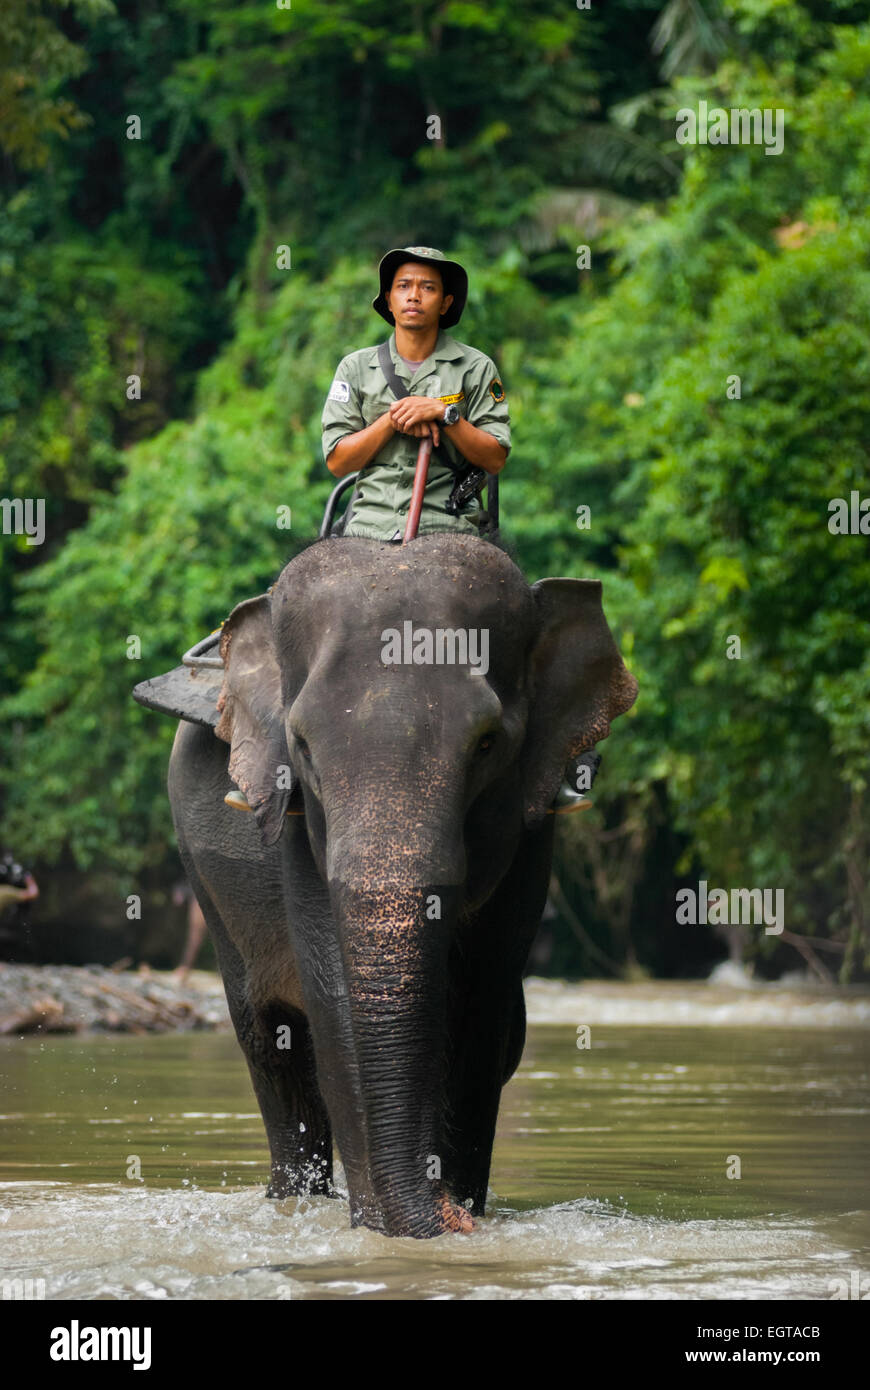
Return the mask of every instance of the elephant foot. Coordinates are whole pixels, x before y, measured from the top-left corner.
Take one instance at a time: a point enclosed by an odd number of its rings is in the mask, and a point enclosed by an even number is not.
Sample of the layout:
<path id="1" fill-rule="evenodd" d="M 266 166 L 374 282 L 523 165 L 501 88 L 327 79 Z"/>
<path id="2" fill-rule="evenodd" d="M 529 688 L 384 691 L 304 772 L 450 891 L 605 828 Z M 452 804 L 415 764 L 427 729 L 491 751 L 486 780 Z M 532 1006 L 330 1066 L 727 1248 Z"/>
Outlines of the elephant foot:
<path id="1" fill-rule="evenodd" d="M 476 1227 L 470 1212 L 463 1207 L 452 1203 L 445 1197 L 441 1204 L 442 1214 L 445 1226 L 445 1231 L 451 1231 L 469 1233 Z"/>
<path id="2" fill-rule="evenodd" d="M 380 1234 L 396 1238 L 430 1239 L 453 1233 L 468 1234 L 475 1229 L 475 1223 L 469 1211 L 452 1201 L 446 1195 L 436 1198 L 434 1205 L 427 1204 L 411 1213 L 388 1214 L 375 1204 L 357 1204 L 351 1199 L 351 1228 L 363 1226 Z"/>

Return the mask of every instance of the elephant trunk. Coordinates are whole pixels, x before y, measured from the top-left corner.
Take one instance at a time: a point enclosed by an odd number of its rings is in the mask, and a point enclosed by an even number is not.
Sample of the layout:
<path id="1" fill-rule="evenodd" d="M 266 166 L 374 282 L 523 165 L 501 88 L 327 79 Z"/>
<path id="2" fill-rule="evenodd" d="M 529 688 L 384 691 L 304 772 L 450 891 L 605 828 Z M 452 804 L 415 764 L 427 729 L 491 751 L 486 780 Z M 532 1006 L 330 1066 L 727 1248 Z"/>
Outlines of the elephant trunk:
<path id="1" fill-rule="evenodd" d="M 428 1237 L 473 1226 L 469 1214 L 453 1205 L 441 1182 L 440 1126 L 445 1038 L 447 959 L 450 924 L 458 906 L 459 890 L 393 884 L 359 888 L 333 882 L 331 892 L 345 966 L 354 1066 L 364 1118 L 363 1132 L 336 1124 L 336 1135 L 351 1189 L 352 1219 L 395 1236 Z M 353 1172 L 367 1175 L 359 1193 L 354 1192 Z"/>

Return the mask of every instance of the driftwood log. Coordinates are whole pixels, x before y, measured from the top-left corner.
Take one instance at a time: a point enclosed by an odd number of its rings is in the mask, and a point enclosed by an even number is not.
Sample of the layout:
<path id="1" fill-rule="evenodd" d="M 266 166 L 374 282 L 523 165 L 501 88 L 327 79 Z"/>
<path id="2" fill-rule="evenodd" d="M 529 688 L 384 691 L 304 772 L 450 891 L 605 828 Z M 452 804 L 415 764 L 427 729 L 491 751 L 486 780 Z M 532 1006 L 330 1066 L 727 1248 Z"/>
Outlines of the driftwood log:
<path id="1" fill-rule="evenodd" d="M 142 1033 L 224 1028 L 229 1026 L 228 1014 L 219 977 L 197 972 L 182 982 L 175 974 L 123 971 L 105 967 L 43 966 L 0 964 L 0 1035 L 94 1031 Z"/>

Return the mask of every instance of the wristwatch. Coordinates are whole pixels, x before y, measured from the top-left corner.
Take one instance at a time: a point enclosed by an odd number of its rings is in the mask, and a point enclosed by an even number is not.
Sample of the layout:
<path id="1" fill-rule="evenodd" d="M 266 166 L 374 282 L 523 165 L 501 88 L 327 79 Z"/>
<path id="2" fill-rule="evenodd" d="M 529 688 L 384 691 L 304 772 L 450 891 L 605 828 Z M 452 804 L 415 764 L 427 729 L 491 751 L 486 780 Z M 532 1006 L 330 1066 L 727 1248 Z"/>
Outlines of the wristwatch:
<path id="1" fill-rule="evenodd" d="M 445 408 L 442 420 L 443 424 L 448 427 L 456 424 L 460 418 L 460 412 L 457 404 L 448 404 Z"/>

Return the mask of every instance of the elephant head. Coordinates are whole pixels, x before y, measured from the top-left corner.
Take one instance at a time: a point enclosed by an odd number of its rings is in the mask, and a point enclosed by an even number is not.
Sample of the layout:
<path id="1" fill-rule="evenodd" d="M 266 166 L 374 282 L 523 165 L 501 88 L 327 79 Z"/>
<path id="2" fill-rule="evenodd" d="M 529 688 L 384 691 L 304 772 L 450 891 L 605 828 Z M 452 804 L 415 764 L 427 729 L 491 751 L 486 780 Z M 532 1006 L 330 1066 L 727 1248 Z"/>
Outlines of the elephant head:
<path id="1" fill-rule="evenodd" d="M 450 1044 L 451 974 L 474 949 L 476 927 L 527 836 L 550 830 L 547 817 L 568 759 L 608 735 L 610 721 L 631 706 L 637 692 L 603 617 L 599 582 L 547 579 L 531 587 L 503 551 L 472 538 L 438 534 L 400 548 L 358 539 L 329 540 L 307 549 L 288 564 L 269 595 L 240 605 L 224 625 L 221 649 L 226 667 L 217 733 L 230 744 L 230 774 L 247 795 L 265 844 L 278 843 L 285 865 L 288 929 L 300 968 L 321 1088 L 346 1170 L 354 1220 L 396 1235 L 430 1235 L 471 1224 L 431 1168 L 445 1141 L 445 1059 Z M 506 938 L 499 948 L 519 982 L 530 936 L 519 945 Z M 305 815 L 285 815 L 296 804 Z"/>

